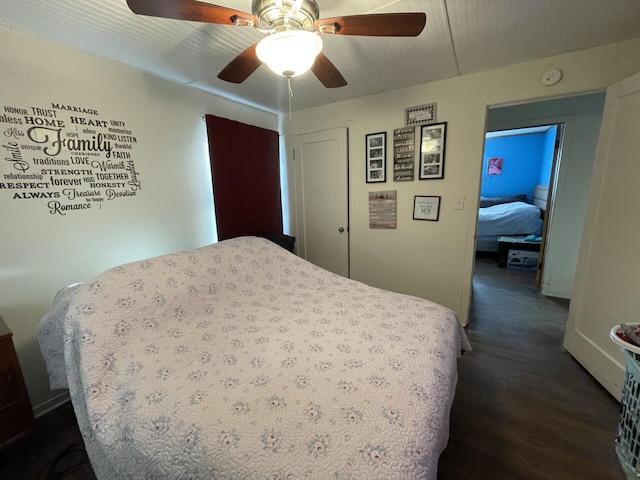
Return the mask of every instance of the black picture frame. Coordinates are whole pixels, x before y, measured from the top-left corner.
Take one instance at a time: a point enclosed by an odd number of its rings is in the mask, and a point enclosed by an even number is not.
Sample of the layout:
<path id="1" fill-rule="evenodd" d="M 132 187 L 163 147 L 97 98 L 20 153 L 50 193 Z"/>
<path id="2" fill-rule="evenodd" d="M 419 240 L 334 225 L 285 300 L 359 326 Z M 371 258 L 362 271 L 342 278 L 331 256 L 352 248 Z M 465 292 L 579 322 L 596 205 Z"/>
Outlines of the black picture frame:
<path id="1" fill-rule="evenodd" d="M 421 126 L 420 160 L 419 163 L 419 180 L 424 180 L 443 179 L 445 166 L 446 138 L 447 122 Z"/>
<path id="2" fill-rule="evenodd" d="M 366 154 L 366 183 L 382 183 L 386 182 L 386 162 L 387 136 L 386 132 L 378 132 L 380 133 L 367 134 L 365 150 Z"/>
<path id="3" fill-rule="evenodd" d="M 415 220 L 438 221 L 439 219 L 441 196 L 422 196 L 418 195 L 414 197 L 414 202 L 413 219 Z"/>

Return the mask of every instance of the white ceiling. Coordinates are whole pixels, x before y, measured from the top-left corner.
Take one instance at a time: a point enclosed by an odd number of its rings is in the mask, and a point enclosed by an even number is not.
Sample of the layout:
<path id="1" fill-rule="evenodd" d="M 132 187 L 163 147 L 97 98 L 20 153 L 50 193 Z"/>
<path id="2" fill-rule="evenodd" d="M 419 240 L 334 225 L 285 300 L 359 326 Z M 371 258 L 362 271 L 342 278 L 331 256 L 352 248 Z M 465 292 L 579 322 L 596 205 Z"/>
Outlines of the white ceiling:
<path id="1" fill-rule="evenodd" d="M 323 35 L 325 54 L 338 68 L 349 83 L 345 88 L 327 89 L 310 73 L 293 80 L 292 109 L 297 110 L 540 58 L 564 52 L 578 50 L 640 37 L 640 0 L 318 0 L 322 18 L 357 14 L 425 11 L 428 23 L 422 34 L 415 38 L 383 38 Z M 236 85 L 219 80 L 216 75 L 235 56 L 262 37 L 261 33 L 253 29 L 137 16 L 130 12 L 124 0 L 0 0 L 0 24 L 125 64 L 175 82 L 197 88 L 273 111 L 283 112 L 289 109 L 287 80 L 272 73 L 263 65 L 242 84 Z M 250 0 L 218 0 L 216 4 L 247 12 L 251 10 Z"/>

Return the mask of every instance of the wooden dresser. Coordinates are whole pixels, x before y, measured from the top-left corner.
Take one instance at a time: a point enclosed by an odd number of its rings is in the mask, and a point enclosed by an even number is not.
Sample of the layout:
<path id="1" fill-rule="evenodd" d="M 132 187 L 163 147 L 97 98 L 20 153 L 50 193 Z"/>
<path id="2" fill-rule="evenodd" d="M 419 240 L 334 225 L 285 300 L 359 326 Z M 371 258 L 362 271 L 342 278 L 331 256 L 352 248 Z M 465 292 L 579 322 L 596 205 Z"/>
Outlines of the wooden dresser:
<path id="1" fill-rule="evenodd" d="M 29 433 L 34 421 L 31 403 L 25 385 L 12 340 L 12 333 L 0 316 L 0 449 L 5 447 Z"/>

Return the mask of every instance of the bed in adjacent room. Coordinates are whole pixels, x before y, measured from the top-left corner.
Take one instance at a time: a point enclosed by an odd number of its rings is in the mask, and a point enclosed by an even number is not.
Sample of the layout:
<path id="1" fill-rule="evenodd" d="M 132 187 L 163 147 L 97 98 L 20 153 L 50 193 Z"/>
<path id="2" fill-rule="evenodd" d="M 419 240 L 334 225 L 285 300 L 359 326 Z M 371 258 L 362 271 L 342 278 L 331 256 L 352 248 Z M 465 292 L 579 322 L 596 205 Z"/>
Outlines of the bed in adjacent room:
<path id="1" fill-rule="evenodd" d="M 489 252 L 498 252 L 498 237 L 505 236 L 525 236 L 530 235 L 541 236 L 543 226 L 542 209 L 537 205 L 526 203 L 526 195 L 517 195 L 491 198 L 481 197 L 476 236 L 476 251 Z"/>
<path id="2" fill-rule="evenodd" d="M 98 479 L 323 478 L 397 478 L 436 479 L 438 459 L 448 440 L 449 412 L 455 391 L 457 357 L 470 345 L 453 311 L 423 299 L 380 290 L 327 272 L 263 239 L 244 237 L 189 251 L 118 266 L 84 283 L 62 290 L 40 325 L 39 338 L 47 363 L 52 388 L 68 388 L 90 459 Z"/>

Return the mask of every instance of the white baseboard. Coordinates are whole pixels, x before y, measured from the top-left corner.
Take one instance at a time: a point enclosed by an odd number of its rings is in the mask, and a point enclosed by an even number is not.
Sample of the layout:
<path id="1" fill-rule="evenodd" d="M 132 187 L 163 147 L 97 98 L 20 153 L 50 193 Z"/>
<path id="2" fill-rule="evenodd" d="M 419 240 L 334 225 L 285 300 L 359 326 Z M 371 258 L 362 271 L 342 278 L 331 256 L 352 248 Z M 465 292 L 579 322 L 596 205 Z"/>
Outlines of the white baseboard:
<path id="1" fill-rule="evenodd" d="M 37 418 L 53 410 L 70 401 L 69 391 L 65 391 L 57 396 L 33 408 L 34 416 Z"/>

